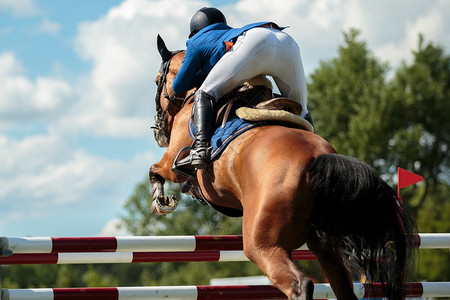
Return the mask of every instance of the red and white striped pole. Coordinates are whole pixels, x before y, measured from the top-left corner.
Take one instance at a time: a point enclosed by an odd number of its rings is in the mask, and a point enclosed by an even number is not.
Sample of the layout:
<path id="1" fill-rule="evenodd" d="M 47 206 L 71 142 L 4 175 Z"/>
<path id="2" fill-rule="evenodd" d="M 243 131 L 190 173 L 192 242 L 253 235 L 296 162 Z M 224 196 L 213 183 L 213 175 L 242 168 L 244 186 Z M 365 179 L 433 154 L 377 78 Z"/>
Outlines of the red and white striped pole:
<path id="1" fill-rule="evenodd" d="M 178 252 L 201 251 L 229 251 L 242 250 L 242 236 L 230 235 L 225 236 L 150 236 L 110 237 L 9 237 L 0 237 L 0 248 L 11 250 L 14 254 L 23 253 L 56 253 L 89 252 Z M 430 249 L 443 248 L 450 248 L 450 233 L 429 233 L 423 234 L 411 235 L 410 240 L 413 247 Z M 307 250 L 307 246 L 302 246 L 299 250 Z"/>
<path id="2" fill-rule="evenodd" d="M 162 286 L 160 287 L 127 287 L 105 288 L 65 288 L 43 289 L 3 289 L 1 300 L 67 300 L 71 299 L 90 300 L 126 300 L 131 299 L 135 300 L 164 299 L 196 300 L 215 299 L 285 299 L 285 295 L 273 286 Z M 423 283 L 405 283 L 404 288 L 404 297 L 450 297 L 450 282 L 425 282 Z M 371 285 L 355 283 L 354 287 L 355 295 L 359 298 L 384 297 L 380 284 Z M 323 299 L 336 298 L 329 284 L 315 284 L 314 299 Z"/>
<path id="3" fill-rule="evenodd" d="M 213 261 L 218 262 L 245 261 L 249 261 L 242 251 L 194 251 L 190 252 L 99 252 L 61 253 L 29 253 L 15 254 L 0 258 L 0 265 L 35 264 L 87 264 L 110 263 L 137 263 L 160 262 L 190 262 Z M 316 259 L 315 255 L 310 251 L 306 250 L 295 250 L 292 254 L 294 260 L 311 260 Z"/>

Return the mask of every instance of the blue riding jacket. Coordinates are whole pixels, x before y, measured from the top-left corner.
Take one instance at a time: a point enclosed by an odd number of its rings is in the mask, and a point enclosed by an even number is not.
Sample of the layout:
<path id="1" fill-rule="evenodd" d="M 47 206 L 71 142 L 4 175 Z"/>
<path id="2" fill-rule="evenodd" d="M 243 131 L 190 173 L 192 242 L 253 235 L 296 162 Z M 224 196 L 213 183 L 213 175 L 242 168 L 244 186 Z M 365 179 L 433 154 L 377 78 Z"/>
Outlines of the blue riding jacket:
<path id="1" fill-rule="evenodd" d="M 186 42 L 186 52 L 181 66 L 173 82 L 172 87 L 175 94 L 185 92 L 195 87 L 200 86 L 203 81 L 215 65 L 227 51 L 225 42 L 230 42 L 246 31 L 252 28 L 272 23 L 273 22 L 259 22 L 246 25 L 240 28 L 234 28 L 222 23 L 218 23 L 207 26 L 201 30 Z"/>

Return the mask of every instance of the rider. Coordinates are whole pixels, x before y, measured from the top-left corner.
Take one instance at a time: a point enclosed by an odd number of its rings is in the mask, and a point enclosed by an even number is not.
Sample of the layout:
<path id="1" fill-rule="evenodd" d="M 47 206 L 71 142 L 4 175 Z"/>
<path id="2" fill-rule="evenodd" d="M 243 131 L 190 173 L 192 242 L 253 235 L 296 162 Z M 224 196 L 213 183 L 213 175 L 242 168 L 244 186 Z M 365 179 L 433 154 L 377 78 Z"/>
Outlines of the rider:
<path id="1" fill-rule="evenodd" d="M 176 164 L 186 169 L 206 168 L 209 162 L 210 140 L 212 135 L 213 105 L 224 95 L 251 78 L 261 74 L 272 76 L 282 96 L 299 102 L 302 106 L 301 116 L 312 123 L 311 117 L 307 109 L 307 93 L 306 82 L 299 47 L 290 35 L 282 31 L 284 29 L 272 22 L 265 22 L 253 23 L 240 28 L 232 28 L 227 25 L 226 18 L 220 10 L 210 7 L 204 7 L 195 13 L 190 22 L 190 35 L 186 43 L 187 49 L 181 66 L 176 77 L 173 82 L 172 87 L 175 94 L 185 92 L 195 87 L 200 86 L 195 95 L 193 108 L 195 132 L 195 139 L 189 155 Z"/>

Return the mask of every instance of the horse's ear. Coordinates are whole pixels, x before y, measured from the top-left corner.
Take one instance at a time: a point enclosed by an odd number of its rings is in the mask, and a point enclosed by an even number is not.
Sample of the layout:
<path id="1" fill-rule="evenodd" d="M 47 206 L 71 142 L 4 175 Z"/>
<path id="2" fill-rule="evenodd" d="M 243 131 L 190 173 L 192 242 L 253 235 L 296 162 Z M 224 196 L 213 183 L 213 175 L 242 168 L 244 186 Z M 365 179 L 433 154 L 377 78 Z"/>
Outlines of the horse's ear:
<path id="1" fill-rule="evenodd" d="M 168 49 L 165 44 L 165 43 L 159 34 L 158 33 L 157 40 L 157 47 L 160 54 L 162 58 L 163 62 L 169 61 L 172 56 L 172 52 L 168 50 Z"/>

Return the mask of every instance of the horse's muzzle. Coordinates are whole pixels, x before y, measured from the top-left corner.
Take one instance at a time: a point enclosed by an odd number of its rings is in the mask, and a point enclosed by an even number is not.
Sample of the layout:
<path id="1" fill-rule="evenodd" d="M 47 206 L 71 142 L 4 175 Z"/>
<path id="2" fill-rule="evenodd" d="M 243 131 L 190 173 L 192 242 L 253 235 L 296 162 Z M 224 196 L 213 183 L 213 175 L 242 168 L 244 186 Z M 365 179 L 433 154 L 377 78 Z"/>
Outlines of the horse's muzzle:
<path id="1" fill-rule="evenodd" d="M 169 145 L 170 139 L 159 129 L 155 127 L 153 127 L 153 129 L 154 137 L 158 145 L 161 147 L 167 148 Z"/>

